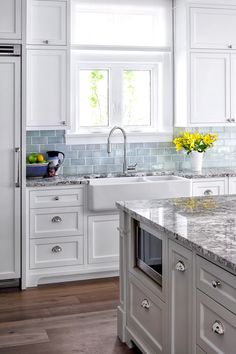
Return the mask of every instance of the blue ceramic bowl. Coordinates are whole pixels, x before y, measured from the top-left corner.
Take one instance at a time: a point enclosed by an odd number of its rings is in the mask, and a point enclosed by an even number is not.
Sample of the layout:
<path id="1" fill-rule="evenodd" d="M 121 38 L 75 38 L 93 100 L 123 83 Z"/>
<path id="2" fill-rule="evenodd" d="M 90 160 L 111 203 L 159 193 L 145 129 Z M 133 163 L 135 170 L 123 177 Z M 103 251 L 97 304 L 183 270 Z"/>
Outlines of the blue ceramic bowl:
<path id="1" fill-rule="evenodd" d="M 38 177 L 44 178 L 42 177 L 47 177 L 48 173 L 48 163 L 36 163 L 34 164 L 26 164 L 26 177 Z"/>

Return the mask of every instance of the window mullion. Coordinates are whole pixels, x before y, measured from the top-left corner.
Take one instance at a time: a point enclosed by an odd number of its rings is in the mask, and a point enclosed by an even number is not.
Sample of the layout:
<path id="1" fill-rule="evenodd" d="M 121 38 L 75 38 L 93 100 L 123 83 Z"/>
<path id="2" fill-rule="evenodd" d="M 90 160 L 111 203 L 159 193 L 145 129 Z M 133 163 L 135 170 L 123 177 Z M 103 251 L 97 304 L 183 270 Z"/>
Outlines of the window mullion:
<path id="1" fill-rule="evenodd" d="M 111 106 L 111 113 L 110 126 L 118 125 L 122 125 L 122 103 L 121 99 L 122 93 L 122 71 L 121 67 L 117 66 L 113 66 L 111 70 L 111 76 L 110 80 L 111 90 L 111 100 L 110 98 Z"/>

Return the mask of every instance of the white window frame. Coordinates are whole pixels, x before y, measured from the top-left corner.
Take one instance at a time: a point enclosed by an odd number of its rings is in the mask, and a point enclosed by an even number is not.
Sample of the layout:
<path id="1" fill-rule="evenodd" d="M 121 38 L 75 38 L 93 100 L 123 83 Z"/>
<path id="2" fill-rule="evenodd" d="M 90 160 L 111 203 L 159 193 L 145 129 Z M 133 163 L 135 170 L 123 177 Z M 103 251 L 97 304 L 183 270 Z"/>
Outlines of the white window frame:
<path id="1" fill-rule="evenodd" d="M 104 143 L 107 136 L 111 128 L 115 125 L 123 126 L 121 121 L 117 117 L 121 117 L 121 107 L 122 99 L 116 97 L 120 95 L 122 82 L 119 83 L 120 87 L 118 93 L 114 86 L 110 80 L 109 101 L 110 119 L 109 126 L 103 128 L 97 127 L 80 128 L 78 122 L 78 103 L 76 97 L 76 92 L 79 92 L 77 85 L 78 83 L 76 78 L 80 69 L 109 69 L 114 75 L 122 70 L 130 69 L 131 70 L 150 70 L 152 75 L 151 86 L 151 127 L 134 127 L 124 126 L 128 134 L 130 142 L 140 141 L 140 136 L 143 141 L 171 141 L 173 134 L 172 86 L 171 53 L 153 52 L 147 52 L 145 49 L 136 53 L 135 51 L 119 51 L 115 50 L 111 51 L 99 50 L 101 51 L 83 50 L 78 46 L 74 46 L 75 51 L 72 50 L 71 57 L 71 130 L 66 133 L 66 142 L 69 144 L 83 143 L 91 141 L 91 143 Z M 116 78 L 118 83 L 118 75 Z M 121 140 L 118 137 L 117 141 Z"/>

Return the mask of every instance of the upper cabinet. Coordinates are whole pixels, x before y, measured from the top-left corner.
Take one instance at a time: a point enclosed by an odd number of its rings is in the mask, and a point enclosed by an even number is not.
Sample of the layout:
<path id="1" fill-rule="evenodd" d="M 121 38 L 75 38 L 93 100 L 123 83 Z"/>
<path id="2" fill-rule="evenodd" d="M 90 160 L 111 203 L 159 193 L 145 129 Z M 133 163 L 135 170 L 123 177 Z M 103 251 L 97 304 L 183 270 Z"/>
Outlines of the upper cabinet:
<path id="1" fill-rule="evenodd" d="M 193 3 L 189 0 L 176 0 L 175 13 L 175 26 L 174 30 L 175 36 L 175 81 L 175 126 L 184 127 L 213 126 L 224 126 L 236 124 L 236 15 L 236 1 L 232 0 L 230 5 L 225 8 L 216 4 L 214 8 L 213 2 L 204 1 L 204 5 Z"/>
<path id="2" fill-rule="evenodd" d="M 4 40 L 8 39 L 10 40 L 21 39 L 21 0 L 0 0 L 0 39 L 4 39 Z"/>
<path id="3" fill-rule="evenodd" d="M 67 81 L 66 77 L 67 73 L 67 59 L 66 50 L 57 50 L 53 49 L 44 50 L 36 49 L 27 51 L 27 98 L 27 129 L 65 129 L 67 118 Z"/>
<path id="4" fill-rule="evenodd" d="M 236 49 L 236 9 L 214 8 L 190 8 L 190 18 L 191 48 L 214 49 Z"/>
<path id="5" fill-rule="evenodd" d="M 27 4 L 27 43 L 37 45 L 67 45 L 67 1 L 60 1 L 34 0 L 29 0 Z"/>

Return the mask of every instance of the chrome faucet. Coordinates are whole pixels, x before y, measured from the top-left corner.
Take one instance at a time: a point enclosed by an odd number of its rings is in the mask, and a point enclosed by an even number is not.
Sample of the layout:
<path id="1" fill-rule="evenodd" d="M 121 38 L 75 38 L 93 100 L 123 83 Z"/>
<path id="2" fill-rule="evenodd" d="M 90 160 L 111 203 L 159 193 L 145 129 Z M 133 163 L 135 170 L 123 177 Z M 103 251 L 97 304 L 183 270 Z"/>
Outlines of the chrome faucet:
<path id="1" fill-rule="evenodd" d="M 122 127 L 116 126 L 114 126 L 109 133 L 107 141 L 107 150 L 108 154 L 111 153 L 112 149 L 111 148 L 111 141 L 110 143 L 111 136 L 115 130 L 120 130 L 122 132 L 124 140 L 124 146 L 123 163 L 123 172 L 126 176 L 127 172 L 127 136 L 125 131 Z"/>

